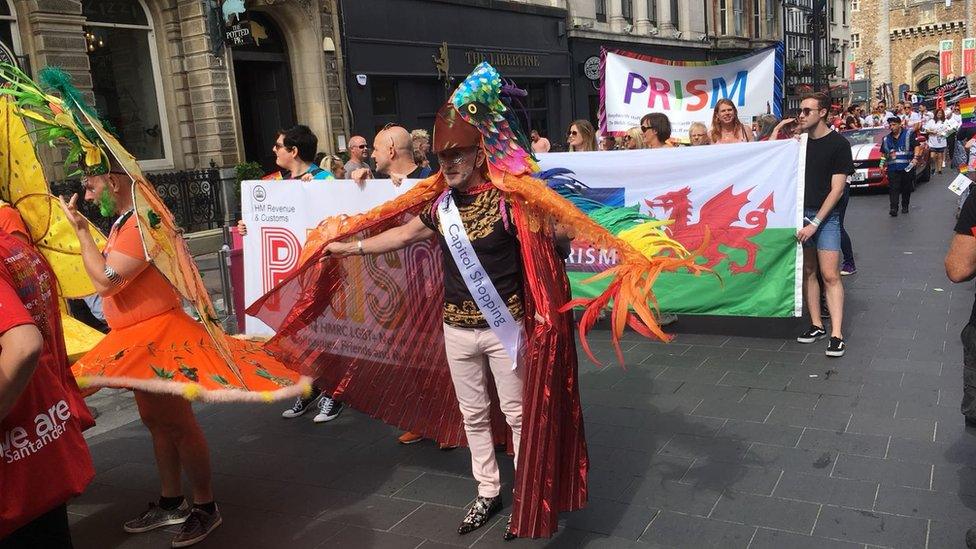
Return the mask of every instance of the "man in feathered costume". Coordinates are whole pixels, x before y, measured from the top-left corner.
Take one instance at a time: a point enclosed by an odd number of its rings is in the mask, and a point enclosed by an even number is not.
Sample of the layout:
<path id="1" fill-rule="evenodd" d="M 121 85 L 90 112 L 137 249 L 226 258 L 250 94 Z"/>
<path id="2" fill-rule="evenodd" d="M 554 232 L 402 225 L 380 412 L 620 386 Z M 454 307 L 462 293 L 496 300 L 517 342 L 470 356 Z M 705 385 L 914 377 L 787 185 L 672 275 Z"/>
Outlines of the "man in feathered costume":
<path id="1" fill-rule="evenodd" d="M 121 387 L 133 389 L 139 413 L 152 438 L 161 487 L 160 500 L 122 526 L 128 533 L 138 533 L 176 524 L 183 524 L 171 545 L 182 548 L 201 541 L 223 521 L 212 496 L 209 448 L 190 406 L 191 400 L 271 402 L 311 391 L 307 380 L 296 383 L 298 376 L 257 345 L 226 336 L 216 322 L 214 308 L 170 212 L 143 175 L 136 161 L 101 124 L 91 107 L 85 104 L 65 73 L 56 69 L 41 69 L 39 78 L 62 96 L 51 96 L 15 67 L 0 63 L 1 94 L 14 108 L 3 105 L 8 118 L 30 119 L 40 142 L 68 145 L 67 165 L 80 165 L 86 200 L 96 201 L 104 216 L 118 216 L 102 251 L 87 219 L 76 209 L 77 194 L 66 203 L 61 199 L 56 233 L 48 230 L 49 236 L 81 259 L 66 265 L 81 270 L 104 301 L 104 312 L 112 331 L 72 366 L 79 385 L 86 387 Z M 182 471 L 189 475 L 193 501 L 183 498 Z M 182 311 L 182 299 L 191 302 L 200 318 L 199 323 Z M 15 139 L 28 140 L 21 119 Z"/>
<path id="2" fill-rule="evenodd" d="M 627 324 L 647 336 L 666 337 L 655 323 L 650 303 L 652 284 L 661 271 L 694 266 L 693 257 L 663 234 L 657 223 L 635 221 L 616 237 L 530 174 L 537 169 L 527 139 L 503 101 L 501 77 L 489 64 L 481 63 L 437 113 L 432 144 L 442 170 L 394 200 L 357 216 L 325 219 L 308 237 L 299 269 L 248 309 L 278 331 L 269 344 L 278 354 L 322 377 L 347 404 L 396 426 L 445 444 L 469 443 L 479 493 L 457 529 L 462 535 L 484 525 L 501 506 L 498 473 L 492 442 L 506 441 L 505 423 L 498 421 L 497 404 L 509 426 L 516 467 L 512 515 L 504 538 L 550 536 L 558 527 L 558 512 L 580 509 L 586 502 L 588 462 L 577 383 L 577 360 L 570 307 L 585 306 L 580 326 L 583 343 L 601 308 L 614 301 L 612 323 L 615 343 Z M 618 253 L 620 264 L 597 276 L 614 277 L 605 293 L 592 300 L 571 300 L 565 266 L 556 248 L 557 230 Z M 339 328 L 355 317 L 359 328 L 350 332 Z"/>

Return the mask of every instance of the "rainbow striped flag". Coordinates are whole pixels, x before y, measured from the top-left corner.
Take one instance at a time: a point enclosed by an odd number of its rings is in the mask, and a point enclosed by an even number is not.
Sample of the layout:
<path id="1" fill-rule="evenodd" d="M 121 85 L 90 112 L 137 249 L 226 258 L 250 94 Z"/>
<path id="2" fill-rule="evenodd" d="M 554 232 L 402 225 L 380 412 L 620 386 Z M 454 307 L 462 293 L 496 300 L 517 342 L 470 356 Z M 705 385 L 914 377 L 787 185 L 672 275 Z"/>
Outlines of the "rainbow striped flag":
<path id="1" fill-rule="evenodd" d="M 976 127 L 976 97 L 972 97 L 959 100 L 960 113 L 962 120 L 962 127 Z"/>

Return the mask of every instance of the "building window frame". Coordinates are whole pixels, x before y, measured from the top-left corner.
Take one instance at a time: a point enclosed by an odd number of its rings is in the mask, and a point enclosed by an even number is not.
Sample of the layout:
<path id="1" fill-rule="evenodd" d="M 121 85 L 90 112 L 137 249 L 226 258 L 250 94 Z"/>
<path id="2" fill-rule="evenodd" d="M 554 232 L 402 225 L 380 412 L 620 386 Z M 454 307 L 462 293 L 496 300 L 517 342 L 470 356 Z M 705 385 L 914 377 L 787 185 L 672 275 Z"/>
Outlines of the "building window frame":
<path id="1" fill-rule="evenodd" d="M 836 24 L 836 9 L 835 4 L 837 0 L 829 0 L 827 4 L 827 8 L 829 16 L 829 22 L 832 24 Z M 842 0 L 840 1 L 846 1 Z"/>
<path id="2" fill-rule="evenodd" d="M 841 22 L 843 26 L 849 26 L 848 8 L 847 4 L 848 0 L 841 0 Z"/>
<path id="3" fill-rule="evenodd" d="M 752 18 L 753 27 L 751 36 L 758 39 L 762 34 L 761 0 L 752 0 Z"/>
<path id="4" fill-rule="evenodd" d="M 19 27 L 16 6 L 13 0 L 4 0 L 11 15 L 0 15 L 0 24 L 9 23 L 11 32 L 11 43 L 9 45 L 15 55 L 19 56 L 23 55 L 22 44 L 19 32 Z"/>
<path id="5" fill-rule="evenodd" d="M 633 0 L 621 0 L 621 12 L 622 16 L 628 24 L 633 24 L 634 20 L 633 7 Z"/>
<path id="6" fill-rule="evenodd" d="M 658 0 L 646 0 L 647 6 L 647 13 L 649 22 L 656 27 L 658 24 L 658 18 L 657 14 L 658 6 Z"/>
<path id="7" fill-rule="evenodd" d="M 745 0 L 732 0 L 732 11 L 733 23 L 732 27 L 733 31 L 736 36 L 743 36 L 743 32 L 745 24 L 745 8 L 744 4 Z"/>
<path id="8" fill-rule="evenodd" d="M 851 12 L 858 12 L 860 11 L 859 0 L 850 0 L 851 2 Z"/>
<path id="9" fill-rule="evenodd" d="M 155 27 L 151 12 L 143 0 L 136 0 L 145 15 L 147 25 L 116 23 L 110 23 L 86 20 L 84 27 L 128 29 L 146 31 L 146 36 L 153 75 L 163 154 L 163 158 L 141 160 L 137 159 L 140 168 L 146 171 L 172 169 L 175 165 L 173 159 L 173 149 L 170 139 L 169 121 L 167 116 L 165 90 L 164 90 L 157 45 Z"/>
<path id="10" fill-rule="evenodd" d="M 729 13 L 728 4 L 730 0 L 719 0 L 719 34 L 723 36 L 728 35 L 728 23 Z"/>
<path id="11" fill-rule="evenodd" d="M 679 8 L 680 8 L 678 0 L 670 0 L 670 21 L 671 25 L 674 30 L 680 30 L 680 17 Z"/>
<path id="12" fill-rule="evenodd" d="M 855 50 L 859 49 L 861 44 L 860 37 L 860 33 L 852 33 L 850 36 L 850 44 L 851 48 Z"/>
<path id="13" fill-rule="evenodd" d="M 605 23 L 607 22 L 607 0 L 595 0 L 595 16 L 597 21 Z"/>

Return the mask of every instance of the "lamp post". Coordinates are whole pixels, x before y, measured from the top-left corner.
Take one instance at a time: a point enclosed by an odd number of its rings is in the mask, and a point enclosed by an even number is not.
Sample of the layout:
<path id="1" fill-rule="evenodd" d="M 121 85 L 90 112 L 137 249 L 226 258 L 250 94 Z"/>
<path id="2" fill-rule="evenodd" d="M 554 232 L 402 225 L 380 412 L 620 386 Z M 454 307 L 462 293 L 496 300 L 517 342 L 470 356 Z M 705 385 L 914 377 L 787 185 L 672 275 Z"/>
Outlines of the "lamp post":
<path id="1" fill-rule="evenodd" d="M 865 64 L 867 68 L 868 92 L 868 102 L 869 108 L 871 104 L 871 98 L 873 93 L 872 80 L 873 59 L 868 59 Z M 870 108 L 868 110 L 872 110 Z"/>

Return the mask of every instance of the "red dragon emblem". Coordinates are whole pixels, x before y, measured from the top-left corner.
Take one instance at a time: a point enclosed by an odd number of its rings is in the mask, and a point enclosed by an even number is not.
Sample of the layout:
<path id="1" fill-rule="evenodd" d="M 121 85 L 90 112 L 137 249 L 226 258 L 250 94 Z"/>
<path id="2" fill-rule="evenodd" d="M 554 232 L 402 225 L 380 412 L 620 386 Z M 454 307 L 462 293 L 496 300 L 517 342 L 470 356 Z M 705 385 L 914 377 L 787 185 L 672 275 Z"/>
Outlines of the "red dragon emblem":
<path id="1" fill-rule="evenodd" d="M 773 193 L 769 194 L 757 209 L 749 211 L 742 220 L 739 215 L 741 209 L 750 202 L 748 198 L 752 188 L 736 195 L 730 186 L 711 198 L 700 207 L 699 221 L 693 224 L 689 223 L 692 211 L 692 205 L 689 199 L 691 188 L 687 187 L 661 195 L 645 202 L 649 207 L 662 209 L 675 222 L 668 227 L 672 237 L 690 250 L 698 250 L 707 239 L 707 246 L 699 254 L 707 259 L 705 266 L 711 268 L 717 265 L 728 256 L 720 250 L 720 246 L 745 250 L 748 255 L 743 265 L 729 264 L 730 273 L 758 272 L 755 266 L 758 245 L 748 240 L 763 231 L 767 224 L 768 213 L 774 210 Z M 732 226 L 741 220 L 747 226 Z"/>

